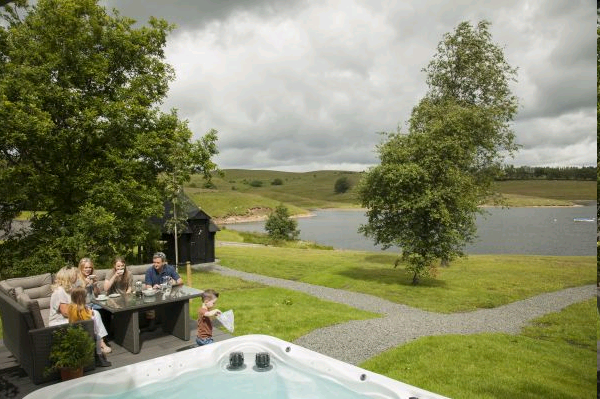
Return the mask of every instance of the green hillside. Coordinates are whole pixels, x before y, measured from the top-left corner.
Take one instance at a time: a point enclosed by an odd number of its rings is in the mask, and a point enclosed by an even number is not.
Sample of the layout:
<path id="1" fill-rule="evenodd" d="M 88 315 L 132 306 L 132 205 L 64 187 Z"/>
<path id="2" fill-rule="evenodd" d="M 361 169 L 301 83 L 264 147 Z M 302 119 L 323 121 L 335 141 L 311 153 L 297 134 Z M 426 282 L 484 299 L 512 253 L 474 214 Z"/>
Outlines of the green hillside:
<path id="1" fill-rule="evenodd" d="M 206 182 L 199 176 L 194 176 L 185 190 L 202 209 L 212 216 L 218 218 L 236 215 L 245 216 L 266 214 L 280 202 L 289 208 L 291 213 L 295 215 L 306 213 L 311 209 L 322 208 L 359 207 L 354 188 L 362 176 L 361 172 L 339 171 L 320 171 L 297 173 L 266 170 L 252 170 L 226 169 L 223 176 L 214 175 L 212 188 L 205 188 Z M 586 200 L 596 200 L 596 181 L 578 181 L 521 180 L 497 182 L 497 190 L 505 195 L 510 206 L 561 206 L 572 205 L 573 201 Z M 337 195 L 334 190 L 335 181 L 341 177 L 347 177 L 351 185 L 350 191 Z M 282 184 L 273 184 L 277 178 Z"/>

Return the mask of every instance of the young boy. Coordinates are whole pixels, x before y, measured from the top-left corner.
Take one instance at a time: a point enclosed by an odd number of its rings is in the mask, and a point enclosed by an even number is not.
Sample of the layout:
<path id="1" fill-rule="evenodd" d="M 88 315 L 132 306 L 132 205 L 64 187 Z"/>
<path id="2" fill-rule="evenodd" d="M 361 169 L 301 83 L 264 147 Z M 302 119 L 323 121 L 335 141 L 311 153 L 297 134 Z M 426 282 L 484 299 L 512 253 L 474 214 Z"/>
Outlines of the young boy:
<path id="1" fill-rule="evenodd" d="M 217 292 L 212 289 L 207 289 L 201 295 L 203 303 L 198 312 L 198 318 L 197 322 L 198 326 L 196 342 L 197 342 L 198 346 L 201 346 L 213 343 L 212 332 L 212 323 L 211 319 L 221 314 L 221 310 L 213 308 L 219 296 Z"/>

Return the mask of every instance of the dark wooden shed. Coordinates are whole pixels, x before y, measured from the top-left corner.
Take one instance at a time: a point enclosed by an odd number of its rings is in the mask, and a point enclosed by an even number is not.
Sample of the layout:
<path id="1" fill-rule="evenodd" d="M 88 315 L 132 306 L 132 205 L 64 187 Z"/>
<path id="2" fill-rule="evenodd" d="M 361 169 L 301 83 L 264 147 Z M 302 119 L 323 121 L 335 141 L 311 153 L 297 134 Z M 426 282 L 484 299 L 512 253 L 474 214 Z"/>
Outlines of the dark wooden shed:
<path id="1" fill-rule="evenodd" d="M 183 213 L 187 216 L 185 229 L 179 231 L 178 242 L 178 259 L 180 264 L 184 263 L 188 261 L 193 264 L 215 262 L 215 236 L 218 228 L 209 215 L 197 207 L 187 196 L 183 195 L 181 199 Z M 173 217 L 173 204 L 169 201 L 165 201 L 165 214 L 160 221 L 162 235 L 162 239 L 165 243 L 165 253 L 170 264 L 175 264 L 175 240 L 174 233 L 169 233 L 165 226 L 165 221 Z"/>

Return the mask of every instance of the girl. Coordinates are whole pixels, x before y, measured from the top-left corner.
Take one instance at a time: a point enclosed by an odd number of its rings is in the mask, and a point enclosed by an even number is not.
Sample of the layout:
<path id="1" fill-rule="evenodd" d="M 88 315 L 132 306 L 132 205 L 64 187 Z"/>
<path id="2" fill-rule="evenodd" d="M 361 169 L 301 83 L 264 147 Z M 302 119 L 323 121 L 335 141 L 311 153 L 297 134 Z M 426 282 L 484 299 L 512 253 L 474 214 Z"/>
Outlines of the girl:
<path id="1" fill-rule="evenodd" d="M 107 361 L 104 348 L 103 336 L 102 334 L 106 335 L 106 331 L 97 324 L 94 315 L 94 311 L 86 306 L 86 289 L 79 287 L 71 290 L 71 302 L 68 306 L 68 320 L 71 324 L 76 321 L 87 320 L 94 318 L 94 331 L 96 339 L 96 365 L 102 367 L 107 367 L 111 366 L 111 363 Z"/>
<path id="2" fill-rule="evenodd" d="M 104 289 L 108 294 L 117 293 L 121 295 L 131 293 L 133 285 L 133 276 L 127 269 L 124 259 L 121 257 L 116 257 L 113 263 L 113 267 L 112 274 L 109 273 L 104 281 Z"/>

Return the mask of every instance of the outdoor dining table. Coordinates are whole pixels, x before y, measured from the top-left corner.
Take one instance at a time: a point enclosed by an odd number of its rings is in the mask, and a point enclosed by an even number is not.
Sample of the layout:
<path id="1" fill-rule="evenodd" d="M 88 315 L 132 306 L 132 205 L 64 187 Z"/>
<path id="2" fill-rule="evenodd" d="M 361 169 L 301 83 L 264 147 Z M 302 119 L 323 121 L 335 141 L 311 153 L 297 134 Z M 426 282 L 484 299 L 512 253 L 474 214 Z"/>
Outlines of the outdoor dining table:
<path id="1" fill-rule="evenodd" d="M 111 313 L 112 317 L 111 325 L 114 336 L 114 342 L 135 354 L 140 352 L 141 346 L 140 337 L 139 314 L 149 310 L 155 309 L 163 315 L 162 324 L 163 331 L 186 341 L 190 339 L 190 330 L 189 299 L 200 297 L 203 291 L 184 285 L 173 287 L 169 295 L 159 291 L 152 296 L 145 295 L 139 296 L 133 293 L 109 297 L 105 300 L 92 299 L 94 303 Z"/>

